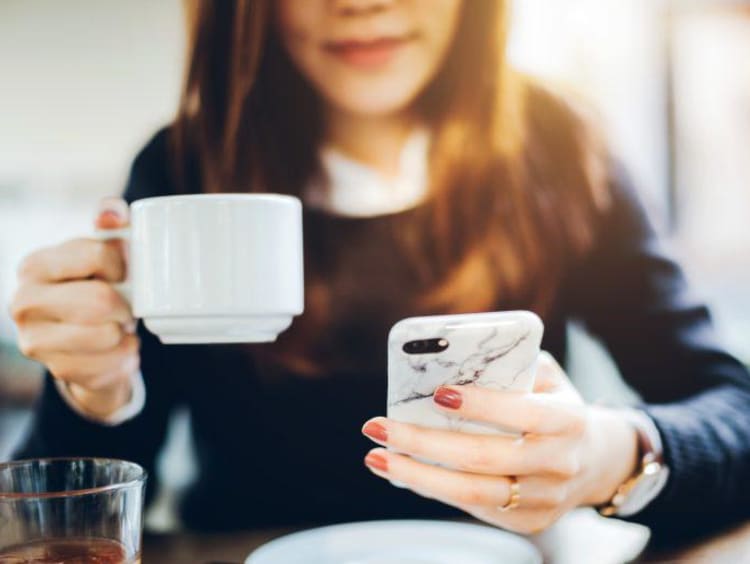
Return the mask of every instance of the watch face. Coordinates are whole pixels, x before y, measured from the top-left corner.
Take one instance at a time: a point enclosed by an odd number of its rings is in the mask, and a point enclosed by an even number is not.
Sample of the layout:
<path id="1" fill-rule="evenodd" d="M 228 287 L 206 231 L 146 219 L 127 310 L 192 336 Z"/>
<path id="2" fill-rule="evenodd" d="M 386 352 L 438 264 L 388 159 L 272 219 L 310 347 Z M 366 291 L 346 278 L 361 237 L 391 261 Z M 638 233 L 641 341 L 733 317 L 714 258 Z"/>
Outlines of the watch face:
<path id="1" fill-rule="evenodd" d="M 642 471 L 644 476 L 651 476 L 655 475 L 661 471 L 662 466 L 659 462 L 655 461 L 650 462 L 646 463 Z"/>
<path id="2" fill-rule="evenodd" d="M 625 499 L 620 503 L 615 512 L 616 515 L 624 517 L 630 516 L 641 511 L 652 501 L 656 498 L 665 486 L 668 476 L 668 468 L 660 463 L 655 461 L 646 464 L 639 475 L 634 478 L 635 482 L 629 492 L 625 495 Z"/>

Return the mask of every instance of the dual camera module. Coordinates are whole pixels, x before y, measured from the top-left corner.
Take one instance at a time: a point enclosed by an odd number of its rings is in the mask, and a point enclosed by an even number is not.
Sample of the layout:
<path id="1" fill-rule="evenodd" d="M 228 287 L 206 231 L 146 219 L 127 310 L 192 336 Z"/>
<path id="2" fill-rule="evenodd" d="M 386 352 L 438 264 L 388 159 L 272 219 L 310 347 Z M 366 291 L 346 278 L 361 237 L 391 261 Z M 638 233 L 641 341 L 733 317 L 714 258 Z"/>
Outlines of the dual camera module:
<path id="1" fill-rule="evenodd" d="M 402 350 L 407 354 L 415 355 L 420 354 L 432 354 L 441 352 L 447 349 L 450 343 L 444 338 L 435 338 L 433 339 L 427 339 L 408 341 L 403 345 Z"/>

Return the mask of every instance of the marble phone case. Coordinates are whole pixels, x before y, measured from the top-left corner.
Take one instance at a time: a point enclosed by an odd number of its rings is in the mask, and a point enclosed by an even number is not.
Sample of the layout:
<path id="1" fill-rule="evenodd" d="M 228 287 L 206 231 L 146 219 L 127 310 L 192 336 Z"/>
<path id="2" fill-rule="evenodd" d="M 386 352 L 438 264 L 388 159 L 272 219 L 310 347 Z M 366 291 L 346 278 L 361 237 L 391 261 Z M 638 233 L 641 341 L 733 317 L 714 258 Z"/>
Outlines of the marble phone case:
<path id="1" fill-rule="evenodd" d="M 388 418 L 430 427 L 477 433 L 490 433 L 507 432 L 499 427 L 470 421 L 438 411 L 432 399 L 435 390 L 442 385 L 474 385 L 495 389 L 532 390 L 543 331 L 543 324 L 537 315 L 526 311 L 512 311 L 473 314 L 406 318 L 394 325 L 389 334 L 388 353 Z M 407 354 L 403 349 L 404 344 L 412 340 L 442 338 L 448 340 L 448 347 L 441 352 L 422 354 Z"/>

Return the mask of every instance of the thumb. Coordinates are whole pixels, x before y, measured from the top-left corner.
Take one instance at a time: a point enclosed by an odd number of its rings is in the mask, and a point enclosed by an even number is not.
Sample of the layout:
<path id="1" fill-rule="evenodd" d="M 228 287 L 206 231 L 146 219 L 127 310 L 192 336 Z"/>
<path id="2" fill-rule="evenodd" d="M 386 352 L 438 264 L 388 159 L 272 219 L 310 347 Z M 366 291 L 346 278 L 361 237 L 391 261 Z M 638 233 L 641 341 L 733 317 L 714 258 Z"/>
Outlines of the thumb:
<path id="1" fill-rule="evenodd" d="M 563 369 L 551 354 L 546 351 L 541 351 L 539 355 L 537 370 L 534 388 L 534 393 L 551 393 L 560 396 L 564 396 L 576 403 L 583 403 L 582 398 Z"/>
<path id="2" fill-rule="evenodd" d="M 95 221 L 95 227 L 98 229 L 116 229 L 126 227 L 129 223 L 129 208 L 126 202 L 122 198 L 112 197 L 107 197 L 99 201 L 97 215 Z"/>
<path id="3" fill-rule="evenodd" d="M 534 386 L 534 392 L 540 393 L 547 392 L 557 389 L 569 381 L 564 371 L 552 355 L 546 351 L 540 351 L 538 359 L 536 375 Z"/>

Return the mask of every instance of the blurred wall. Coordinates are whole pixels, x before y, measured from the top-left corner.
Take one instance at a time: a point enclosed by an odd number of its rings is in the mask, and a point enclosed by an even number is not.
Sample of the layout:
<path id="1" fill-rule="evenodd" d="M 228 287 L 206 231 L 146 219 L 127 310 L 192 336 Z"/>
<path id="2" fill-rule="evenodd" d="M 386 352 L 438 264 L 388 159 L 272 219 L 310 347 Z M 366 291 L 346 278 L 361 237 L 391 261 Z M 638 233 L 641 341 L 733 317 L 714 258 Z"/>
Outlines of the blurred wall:
<path id="1" fill-rule="evenodd" d="M 22 176 L 77 172 L 85 176 L 100 173 L 110 177 L 124 170 L 134 149 L 143 141 L 145 132 L 167 119 L 172 113 L 178 91 L 182 61 L 182 24 L 179 0 L 64 0 L 4 0 L 0 5 L 0 66 L 2 73 L 0 124 L 0 173 Z"/>
<path id="2" fill-rule="evenodd" d="M 101 195 L 119 193 L 134 152 L 158 126 L 170 119 L 177 101 L 183 58 L 183 23 L 179 0 L 65 0 L 1 0 L 0 13 L 0 338 L 10 339 L 12 332 L 4 305 L 15 283 L 15 265 L 31 249 L 88 232 L 93 205 Z"/>
<path id="3" fill-rule="evenodd" d="M 511 56 L 518 66 L 580 95 L 600 117 L 614 155 L 624 162 L 643 196 L 655 222 L 662 228 L 666 228 L 668 209 L 667 195 L 669 156 L 667 141 L 666 90 L 665 72 L 666 36 L 665 3 L 659 0 L 517 0 L 513 3 L 514 15 Z"/>
<path id="4" fill-rule="evenodd" d="M 677 179 L 677 237 L 693 280 L 712 305 L 714 317 L 724 339 L 732 351 L 750 364 L 750 208 L 750 68 L 746 61 L 750 48 L 750 5 L 746 2 L 694 3 L 676 12 L 673 24 L 675 108 L 676 112 L 675 147 Z"/>

